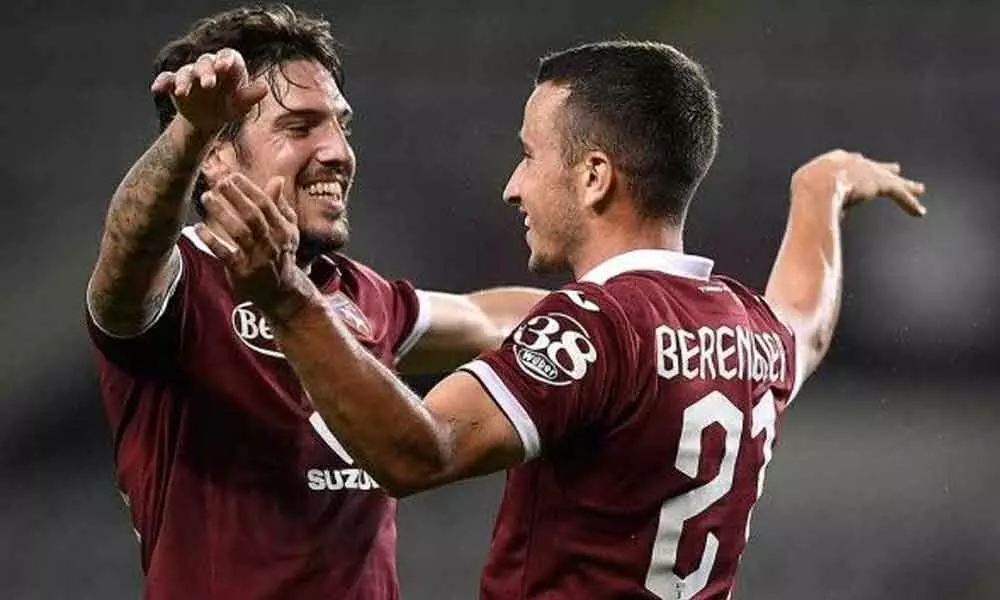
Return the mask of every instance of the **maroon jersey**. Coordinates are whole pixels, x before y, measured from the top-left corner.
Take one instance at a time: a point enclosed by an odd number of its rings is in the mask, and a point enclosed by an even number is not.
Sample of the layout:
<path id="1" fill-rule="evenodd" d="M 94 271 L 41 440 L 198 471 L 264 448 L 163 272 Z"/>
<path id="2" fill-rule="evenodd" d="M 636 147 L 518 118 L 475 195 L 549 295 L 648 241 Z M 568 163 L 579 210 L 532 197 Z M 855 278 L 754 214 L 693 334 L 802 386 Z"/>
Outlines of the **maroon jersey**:
<path id="1" fill-rule="evenodd" d="M 542 301 L 499 349 L 462 368 L 477 377 L 516 428 L 525 449 L 526 464 L 510 470 L 481 587 L 483 599 L 725 599 L 730 594 L 747 536 L 751 511 L 760 492 L 775 436 L 776 422 L 796 390 L 796 364 L 793 337 L 760 298 L 732 280 L 711 276 L 711 260 L 659 250 L 639 250 L 615 257 Z"/>
<path id="2" fill-rule="evenodd" d="M 189 228 L 177 243 L 183 267 L 167 304 L 152 326 L 138 336 L 122 339 L 107 334 L 90 318 L 89 330 L 96 346 L 102 395 L 114 433 L 114 455 L 118 484 L 129 506 L 140 544 L 147 599 L 397 599 L 395 503 L 367 473 L 357 467 L 312 408 L 294 372 L 277 347 L 268 323 L 251 304 L 235 299 L 222 265 Z M 315 262 L 309 275 L 360 340 L 381 362 L 390 366 L 418 339 L 430 318 L 411 285 L 405 282 L 388 282 L 369 269 L 342 256 L 332 255 Z"/>

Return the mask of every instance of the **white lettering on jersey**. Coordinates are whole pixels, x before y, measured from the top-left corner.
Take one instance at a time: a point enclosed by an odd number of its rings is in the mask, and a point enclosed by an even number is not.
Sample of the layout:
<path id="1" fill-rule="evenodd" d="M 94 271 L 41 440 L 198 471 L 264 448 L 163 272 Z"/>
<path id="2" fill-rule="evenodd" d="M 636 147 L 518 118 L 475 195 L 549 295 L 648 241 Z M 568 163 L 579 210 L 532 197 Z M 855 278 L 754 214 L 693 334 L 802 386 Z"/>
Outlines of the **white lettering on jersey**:
<path id="1" fill-rule="evenodd" d="M 274 335 L 268 322 L 253 306 L 251 302 L 244 302 L 234 308 L 231 317 L 232 327 L 242 342 L 251 349 L 262 354 L 278 358 L 284 358 L 284 354 L 277 350 L 274 340 Z"/>
<path id="2" fill-rule="evenodd" d="M 575 318 L 563 313 L 550 313 L 533 317 L 515 331 L 513 337 L 515 355 L 518 366 L 529 376 L 539 381 L 556 386 L 564 386 L 581 379 L 585 376 L 590 365 L 597 360 L 597 352 L 588 332 Z"/>
<path id="3" fill-rule="evenodd" d="M 788 363 L 785 348 L 779 336 L 774 333 L 758 333 L 739 326 L 732 328 L 724 326 L 716 328 L 702 327 L 694 332 L 662 325 L 655 330 L 657 354 L 657 373 L 666 380 L 681 377 L 688 379 L 747 379 L 759 382 L 781 382 L 785 380 Z"/>
<path id="4" fill-rule="evenodd" d="M 259 353 L 276 358 L 285 358 L 284 354 L 278 350 L 273 331 L 267 319 L 249 302 L 244 302 L 234 307 L 231 316 L 231 323 L 234 331 L 242 342 L 251 349 Z M 371 337 L 373 330 L 371 324 L 358 306 L 341 291 L 326 296 L 327 303 L 338 313 L 345 324 L 357 335 L 364 337 Z"/>
<path id="5" fill-rule="evenodd" d="M 309 469 L 306 474 L 309 489 L 316 491 L 328 491 L 355 490 L 366 491 L 380 488 L 376 481 L 365 471 L 355 468 L 348 468 L 344 469 Z"/>
<path id="6" fill-rule="evenodd" d="M 306 475 L 308 485 L 311 490 L 318 491 L 360 490 L 365 491 L 380 488 L 378 484 L 371 475 L 361 469 L 355 468 L 333 469 L 321 469 L 316 468 L 307 470 Z M 348 465 L 354 465 L 354 460 L 328 427 L 319 413 L 314 411 L 310 416 L 309 421 L 314 430 L 329 448 L 344 462 Z"/>

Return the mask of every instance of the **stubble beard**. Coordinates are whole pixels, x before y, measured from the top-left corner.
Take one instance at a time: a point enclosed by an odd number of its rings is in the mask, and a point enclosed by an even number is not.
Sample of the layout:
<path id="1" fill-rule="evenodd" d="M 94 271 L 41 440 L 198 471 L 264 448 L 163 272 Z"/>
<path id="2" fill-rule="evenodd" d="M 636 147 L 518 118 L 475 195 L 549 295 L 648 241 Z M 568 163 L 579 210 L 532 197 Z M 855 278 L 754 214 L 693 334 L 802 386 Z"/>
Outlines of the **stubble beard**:
<path id="1" fill-rule="evenodd" d="M 345 247 L 349 239 L 350 228 L 348 218 L 345 213 L 338 220 L 337 231 L 333 234 L 320 234 L 306 230 L 300 230 L 299 246 L 297 256 L 300 263 L 307 263 L 311 262 L 320 256 L 338 251 Z"/>

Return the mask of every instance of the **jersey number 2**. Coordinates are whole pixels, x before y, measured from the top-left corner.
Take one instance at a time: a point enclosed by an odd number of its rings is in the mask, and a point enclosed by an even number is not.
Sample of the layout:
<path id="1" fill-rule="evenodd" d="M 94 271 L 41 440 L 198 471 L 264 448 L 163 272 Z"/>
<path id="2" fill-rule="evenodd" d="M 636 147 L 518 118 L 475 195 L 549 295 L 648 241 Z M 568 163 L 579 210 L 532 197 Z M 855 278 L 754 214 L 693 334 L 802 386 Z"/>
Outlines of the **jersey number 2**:
<path id="1" fill-rule="evenodd" d="M 706 587 L 715 562 L 720 541 L 713 532 L 707 533 L 701 558 L 696 569 L 685 577 L 678 576 L 674 571 L 683 529 L 687 521 L 701 514 L 730 491 L 733 483 L 736 462 L 743 430 L 743 413 L 722 393 L 715 390 L 686 408 L 675 467 L 692 478 L 697 477 L 702 456 L 702 435 L 705 429 L 714 424 L 721 425 L 725 432 L 724 452 L 718 474 L 710 481 L 682 495 L 670 499 L 662 506 L 654 548 L 645 587 L 661 598 L 672 600 L 689 600 Z M 776 408 L 773 393 L 768 391 L 753 409 L 751 417 L 751 437 L 765 436 L 763 447 L 763 459 L 757 479 L 757 498 L 761 495 L 766 467 L 771 458 L 775 434 Z M 743 536 L 749 533 L 749 518 Z"/>

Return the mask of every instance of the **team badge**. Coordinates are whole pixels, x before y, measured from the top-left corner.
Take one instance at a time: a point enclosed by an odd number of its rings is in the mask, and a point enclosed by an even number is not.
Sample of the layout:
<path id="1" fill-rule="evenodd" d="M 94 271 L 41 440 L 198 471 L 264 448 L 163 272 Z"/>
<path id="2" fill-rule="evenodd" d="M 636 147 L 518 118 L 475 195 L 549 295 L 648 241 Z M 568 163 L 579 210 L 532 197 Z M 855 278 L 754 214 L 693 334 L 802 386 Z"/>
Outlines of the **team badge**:
<path id="1" fill-rule="evenodd" d="M 327 297 L 331 306 L 340 316 L 346 325 L 352 329 L 355 333 L 367 338 L 372 336 L 372 328 L 369 322 L 361 310 L 353 301 L 340 291 L 338 291 Z"/>

